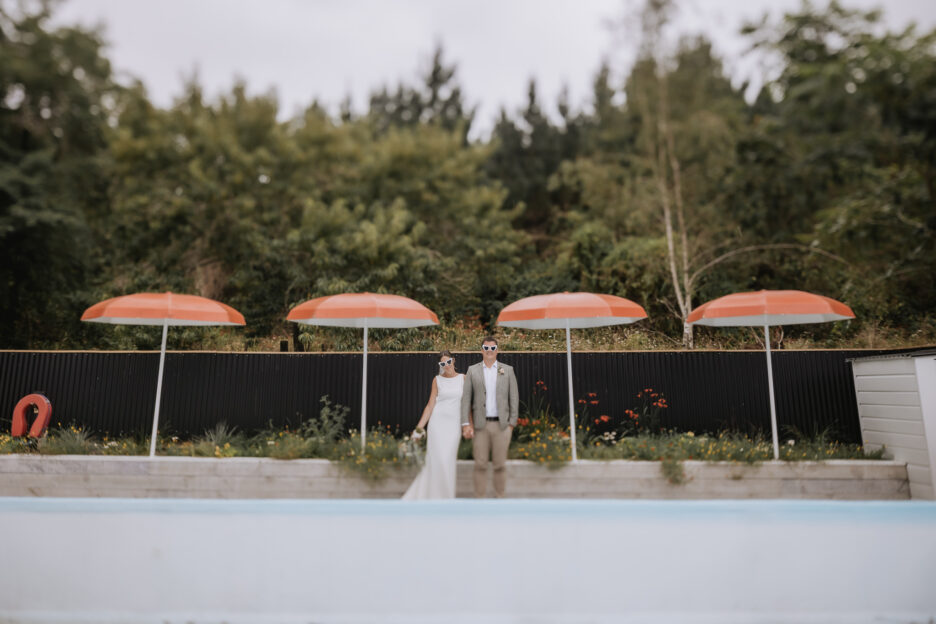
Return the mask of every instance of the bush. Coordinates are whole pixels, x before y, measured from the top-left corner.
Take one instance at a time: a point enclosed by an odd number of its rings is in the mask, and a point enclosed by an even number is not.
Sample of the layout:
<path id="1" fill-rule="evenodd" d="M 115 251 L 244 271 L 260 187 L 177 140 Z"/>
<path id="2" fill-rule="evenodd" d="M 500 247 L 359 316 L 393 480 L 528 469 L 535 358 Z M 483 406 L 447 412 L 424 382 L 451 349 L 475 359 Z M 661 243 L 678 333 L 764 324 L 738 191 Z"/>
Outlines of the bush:
<path id="1" fill-rule="evenodd" d="M 403 443 L 391 434 L 379 429 L 374 429 L 367 434 L 364 450 L 362 452 L 360 435 L 357 431 L 352 432 L 349 438 L 342 439 L 338 445 L 334 459 L 343 468 L 356 475 L 373 480 L 378 480 L 384 477 L 388 468 L 396 468 L 411 465 L 413 461 L 408 457 Z"/>
<path id="2" fill-rule="evenodd" d="M 93 442 L 89 433 L 78 427 L 71 426 L 65 429 L 59 429 L 49 432 L 38 440 L 37 449 L 40 454 L 93 454 L 96 446 Z"/>

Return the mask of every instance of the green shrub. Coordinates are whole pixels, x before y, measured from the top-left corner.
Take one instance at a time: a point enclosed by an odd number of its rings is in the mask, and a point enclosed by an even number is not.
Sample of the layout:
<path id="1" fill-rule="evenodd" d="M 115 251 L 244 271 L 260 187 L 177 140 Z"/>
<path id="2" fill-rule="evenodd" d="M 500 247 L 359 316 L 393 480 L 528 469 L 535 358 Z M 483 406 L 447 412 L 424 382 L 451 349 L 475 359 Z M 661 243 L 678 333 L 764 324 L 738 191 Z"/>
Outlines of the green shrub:
<path id="1" fill-rule="evenodd" d="M 72 426 L 67 428 L 52 430 L 38 440 L 37 451 L 42 454 L 67 454 L 71 455 L 80 454 L 92 454 L 97 448 L 89 433 L 78 427 Z"/>
<path id="2" fill-rule="evenodd" d="M 342 439 L 338 444 L 334 460 L 343 468 L 354 474 L 369 479 L 378 480 L 384 477 L 388 469 L 412 465 L 412 460 L 407 456 L 403 443 L 391 434 L 379 429 L 368 431 L 365 448 L 362 452 L 360 434 L 354 430 L 349 437 Z"/>

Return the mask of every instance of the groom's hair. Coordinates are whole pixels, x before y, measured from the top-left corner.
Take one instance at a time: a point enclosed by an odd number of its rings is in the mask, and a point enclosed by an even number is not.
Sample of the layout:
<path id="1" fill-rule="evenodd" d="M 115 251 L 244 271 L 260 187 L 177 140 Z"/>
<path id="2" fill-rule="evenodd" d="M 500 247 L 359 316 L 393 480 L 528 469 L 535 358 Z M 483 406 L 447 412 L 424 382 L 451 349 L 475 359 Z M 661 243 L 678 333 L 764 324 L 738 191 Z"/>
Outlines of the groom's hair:
<path id="1" fill-rule="evenodd" d="M 495 343 L 496 346 L 498 343 L 497 339 L 493 336 L 491 335 L 487 335 L 482 341 L 482 345 L 487 342 L 491 342 Z"/>

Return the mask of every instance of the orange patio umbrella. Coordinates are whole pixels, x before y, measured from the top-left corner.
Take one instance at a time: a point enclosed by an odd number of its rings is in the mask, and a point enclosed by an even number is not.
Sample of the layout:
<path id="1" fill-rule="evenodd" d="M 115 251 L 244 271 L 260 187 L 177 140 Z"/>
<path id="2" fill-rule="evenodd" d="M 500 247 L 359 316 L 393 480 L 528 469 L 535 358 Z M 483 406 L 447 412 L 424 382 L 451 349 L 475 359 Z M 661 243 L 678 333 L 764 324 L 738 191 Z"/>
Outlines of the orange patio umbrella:
<path id="1" fill-rule="evenodd" d="M 774 459 L 779 459 L 779 447 L 771 357 L 769 330 L 770 326 L 827 322 L 852 319 L 856 316 L 847 305 L 827 297 L 797 290 L 763 290 L 756 292 L 737 293 L 724 296 L 701 305 L 690 313 L 687 323 L 714 326 L 763 326 L 765 339 Z"/>
<path id="2" fill-rule="evenodd" d="M 192 295 L 183 295 L 166 292 L 162 293 L 140 293 L 117 297 L 100 302 L 87 309 L 81 317 L 81 321 L 115 324 L 162 326 L 162 335 L 150 451 L 150 457 L 155 456 L 157 433 L 168 326 L 244 326 L 245 321 L 242 315 L 233 308 L 214 300 Z"/>
<path id="3" fill-rule="evenodd" d="M 430 310 L 415 300 L 397 295 L 364 293 L 348 293 L 321 297 L 307 301 L 296 306 L 288 313 L 287 320 L 305 324 L 323 326 L 363 328 L 362 388 L 361 411 L 361 442 L 363 451 L 365 445 L 366 429 L 366 420 L 368 328 L 409 328 L 439 324 L 437 316 Z"/>
<path id="4" fill-rule="evenodd" d="M 523 298 L 506 306 L 499 315 L 497 322 L 500 326 L 533 329 L 565 329 L 566 336 L 570 431 L 573 461 L 577 461 L 576 437 L 570 332 L 571 328 L 589 328 L 632 323 L 647 317 L 645 310 L 635 302 L 618 296 L 580 292 L 565 292 Z"/>

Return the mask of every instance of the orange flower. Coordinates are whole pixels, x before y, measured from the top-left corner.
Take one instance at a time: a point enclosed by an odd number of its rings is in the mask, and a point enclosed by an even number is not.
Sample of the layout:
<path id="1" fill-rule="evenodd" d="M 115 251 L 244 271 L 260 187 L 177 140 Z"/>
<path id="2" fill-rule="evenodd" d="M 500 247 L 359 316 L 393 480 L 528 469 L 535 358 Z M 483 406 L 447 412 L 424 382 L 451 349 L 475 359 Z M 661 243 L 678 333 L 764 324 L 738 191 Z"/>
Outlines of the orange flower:
<path id="1" fill-rule="evenodd" d="M 602 422 L 608 422 L 610 421 L 610 417 L 607 415 L 602 415 L 601 414 L 600 419 Z"/>
<path id="2" fill-rule="evenodd" d="M 593 400 L 589 402 L 593 405 L 598 405 L 599 403 L 599 401 L 595 400 Z"/>
<path id="3" fill-rule="evenodd" d="M 587 395 L 591 398 L 593 398 L 597 396 L 597 394 L 592 392 Z"/>

